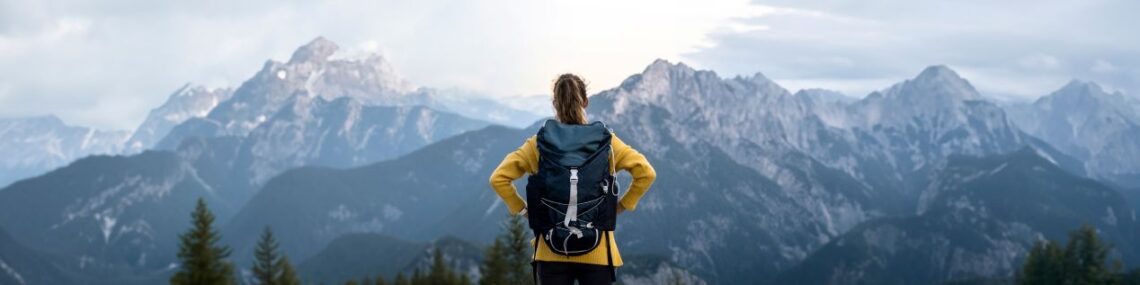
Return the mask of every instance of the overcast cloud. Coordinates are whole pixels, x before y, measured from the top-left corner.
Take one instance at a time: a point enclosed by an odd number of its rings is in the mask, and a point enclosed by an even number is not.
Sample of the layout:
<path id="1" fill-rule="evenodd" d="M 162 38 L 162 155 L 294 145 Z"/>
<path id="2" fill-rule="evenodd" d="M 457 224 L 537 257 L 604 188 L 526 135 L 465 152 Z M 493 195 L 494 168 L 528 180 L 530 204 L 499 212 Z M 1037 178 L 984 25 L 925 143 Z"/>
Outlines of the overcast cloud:
<path id="1" fill-rule="evenodd" d="M 578 72 L 588 79 L 594 92 L 614 86 L 627 76 L 640 71 L 656 57 L 717 71 L 723 76 L 761 72 L 790 89 L 825 87 L 857 96 L 912 76 L 930 64 L 948 64 L 992 96 L 1026 99 L 1046 94 L 1073 78 L 1096 81 L 1112 89 L 1138 94 L 1140 90 L 1140 38 L 1135 30 L 1140 1 L 820 1 L 766 1 L 751 4 L 745 0 L 684 1 L 533 1 L 511 0 L 465 1 L 422 0 L 418 1 L 132 1 L 22 1 L 0 0 L 0 117 L 56 114 L 71 124 L 130 130 L 180 85 L 190 82 L 216 87 L 238 85 L 258 70 L 266 59 L 286 60 L 294 48 L 322 35 L 353 51 L 383 53 L 409 82 L 423 86 L 465 88 L 501 96 L 544 93 L 557 72 Z"/>

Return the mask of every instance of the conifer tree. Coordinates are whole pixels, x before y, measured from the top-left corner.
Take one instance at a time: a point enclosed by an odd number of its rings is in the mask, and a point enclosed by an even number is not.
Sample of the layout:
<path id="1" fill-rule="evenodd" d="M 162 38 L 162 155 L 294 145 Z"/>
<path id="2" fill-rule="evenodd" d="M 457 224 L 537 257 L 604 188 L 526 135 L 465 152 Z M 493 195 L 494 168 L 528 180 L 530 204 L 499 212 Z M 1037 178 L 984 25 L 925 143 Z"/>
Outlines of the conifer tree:
<path id="1" fill-rule="evenodd" d="M 1109 284 L 1114 283 L 1116 276 L 1119 272 L 1119 267 L 1113 268 L 1105 263 L 1111 248 L 1098 238 L 1095 228 L 1089 225 L 1083 225 L 1081 228 L 1071 233 L 1065 251 L 1068 284 Z"/>
<path id="2" fill-rule="evenodd" d="M 454 284 L 456 278 L 447 265 L 443 257 L 440 248 L 436 247 L 433 252 L 432 265 L 430 268 L 426 279 L 428 284 Z"/>
<path id="3" fill-rule="evenodd" d="M 281 273 L 278 280 L 277 284 L 284 285 L 300 285 L 301 283 L 294 268 L 288 260 L 288 258 L 284 255 L 282 255 L 279 260 L 278 265 L 281 269 L 280 271 Z"/>
<path id="4" fill-rule="evenodd" d="M 265 227 L 254 252 L 254 264 L 251 269 L 257 284 L 266 285 L 296 285 L 300 284 L 293 267 L 286 257 L 278 252 L 278 243 L 269 227 Z"/>
<path id="5" fill-rule="evenodd" d="M 532 249 L 534 245 L 530 242 L 531 236 L 523 218 L 518 216 L 511 216 L 502 225 L 503 231 L 486 251 L 483 264 L 480 265 L 481 277 L 479 284 L 486 285 L 509 284 L 528 284 L 534 282 L 530 266 L 533 256 Z"/>
<path id="6" fill-rule="evenodd" d="M 1096 233 L 1096 229 L 1088 225 L 1084 225 L 1069 234 L 1069 240 L 1064 249 L 1052 241 L 1042 242 L 1037 243 L 1030 252 L 1017 278 L 1017 283 L 1023 285 L 1080 284 L 1121 284 L 1120 261 L 1116 262 L 1111 266 L 1106 263 L 1111 247 L 1100 240 Z"/>
<path id="7" fill-rule="evenodd" d="M 278 265 L 279 257 L 277 252 L 278 248 L 278 244 L 273 235 L 269 227 L 265 227 L 254 252 L 254 263 L 251 269 L 257 284 L 264 285 L 277 285 L 281 269 Z"/>
<path id="8" fill-rule="evenodd" d="M 1063 284 L 1065 277 L 1065 261 L 1064 254 L 1061 248 L 1053 241 L 1038 241 L 1031 250 L 1019 275 L 1018 284 L 1031 284 L 1040 285 Z"/>
<path id="9" fill-rule="evenodd" d="M 507 221 L 505 226 L 506 234 L 503 236 L 506 255 L 507 275 L 507 284 L 529 284 L 534 282 L 530 265 L 533 258 L 533 245 L 531 242 L 532 237 L 523 217 L 519 216 L 512 216 Z"/>
<path id="10" fill-rule="evenodd" d="M 413 285 L 420 285 L 427 284 L 426 280 L 424 276 L 418 268 L 413 271 L 413 273 L 410 282 Z"/>
<path id="11" fill-rule="evenodd" d="M 395 285 L 411 285 L 410 283 L 403 273 L 402 272 L 397 274 L 393 282 L 394 284 Z"/>
<path id="12" fill-rule="evenodd" d="M 180 261 L 180 270 L 171 277 L 170 282 L 174 284 L 237 284 L 234 273 L 233 265 L 226 260 L 230 254 L 230 248 L 218 244 L 221 238 L 219 233 L 212 226 L 214 217 L 207 207 L 203 199 L 199 198 L 195 208 L 191 215 L 193 227 L 179 236 L 180 240 L 180 247 L 177 255 Z"/>
<path id="13" fill-rule="evenodd" d="M 504 245 L 503 238 L 496 238 L 490 247 L 487 248 L 483 262 L 480 267 L 481 278 L 478 283 L 481 285 L 495 285 L 508 284 L 508 272 L 506 256 L 506 250 Z"/>

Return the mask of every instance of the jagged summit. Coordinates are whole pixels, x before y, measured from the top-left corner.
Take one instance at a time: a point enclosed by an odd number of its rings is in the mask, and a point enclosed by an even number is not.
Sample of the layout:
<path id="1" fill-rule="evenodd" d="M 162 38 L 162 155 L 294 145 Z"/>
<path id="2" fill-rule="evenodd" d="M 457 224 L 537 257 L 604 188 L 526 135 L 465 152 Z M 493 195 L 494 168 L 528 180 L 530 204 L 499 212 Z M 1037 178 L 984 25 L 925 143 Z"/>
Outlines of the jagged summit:
<path id="1" fill-rule="evenodd" d="M 655 60 L 643 70 L 642 75 L 646 77 L 662 77 L 667 76 L 673 73 L 690 74 L 696 71 L 692 67 L 688 66 L 681 62 L 673 63 L 661 58 Z"/>
<path id="2" fill-rule="evenodd" d="M 340 47 L 334 42 L 323 37 L 317 37 L 317 38 L 298 48 L 293 54 L 289 61 L 291 63 L 296 63 L 310 61 L 322 61 L 326 60 L 336 52 Z"/>
<path id="3" fill-rule="evenodd" d="M 1075 110 L 1075 108 L 1104 108 L 1117 109 L 1121 112 L 1130 116 L 1136 113 L 1135 111 L 1140 109 L 1140 101 L 1135 98 L 1126 96 L 1119 92 L 1110 92 L 1104 89 L 1098 84 L 1094 82 L 1074 79 L 1069 82 L 1059 89 L 1049 94 L 1038 99 L 1034 104 L 1043 108 L 1065 110 Z"/>
<path id="4" fill-rule="evenodd" d="M 983 96 L 966 80 L 959 76 L 957 72 L 944 65 L 934 65 L 926 68 L 914 78 L 895 85 L 883 92 L 889 98 L 906 98 L 903 100 L 925 102 L 929 100 L 938 101 L 930 103 L 945 104 L 969 100 L 983 100 Z"/>
<path id="5" fill-rule="evenodd" d="M 1050 95 L 1054 95 L 1068 97 L 1078 96 L 1087 97 L 1101 97 L 1109 94 L 1101 86 L 1094 82 L 1081 80 L 1077 79 L 1073 79 L 1065 85 Z"/>

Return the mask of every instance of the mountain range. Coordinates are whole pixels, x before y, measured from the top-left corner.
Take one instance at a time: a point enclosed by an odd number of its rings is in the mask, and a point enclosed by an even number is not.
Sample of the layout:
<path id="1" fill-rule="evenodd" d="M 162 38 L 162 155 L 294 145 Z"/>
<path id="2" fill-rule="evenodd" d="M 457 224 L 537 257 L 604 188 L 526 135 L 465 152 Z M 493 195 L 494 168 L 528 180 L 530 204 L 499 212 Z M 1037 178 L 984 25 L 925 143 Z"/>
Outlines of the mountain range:
<path id="1" fill-rule="evenodd" d="M 108 154 L 120 152 L 123 143 L 130 134 L 123 131 L 101 131 L 90 128 L 67 125 L 56 116 L 46 116 L 23 118 L 0 118 L 0 170 L 0 187 L 21 179 L 41 174 L 47 171 L 64 165 L 82 157 L 93 154 Z"/>
<path id="2" fill-rule="evenodd" d="M 1010 113 L 1019 126 L 1027 132 L 1044 140 L 1050 144 L 1083 161 L 1085 169 L 1099 178 L 1122 186 L 1136 188 L 1140 183 L 1140 162 L 1136 158 L 1140 152 L 1140 99 L 1117 92 L 1107 92 L 1096 83 L 1074 80 L 1052 93 L 1042 97 L 1030 104 L 1018 104 L 1010 107 Z"/>
<path id="3" fill-rule="evenodd" d="M 1135 241 L 1140 239 L 1135 209 L 1121 198 L 1121 194 L 1102 183 L 1066 172 L 1036 150 L 1026 148 L 1006 155 L 982 157 L 957 156 L 940 166 L 935 180 L 922 194 L 923 198 L 917 215 L 883 218 L 867 222 L 832 240 L 795 267 L 782 273 L 776 284 L 927 284 L 982 277 L 1005 277 L 1017 270 L 1026 253 L 1038 240 L 1062 240 L 1069 231 L 1083 224 L 1095 225 L 1102 237 L 1115 245 L 1114 254 L 1134 263 L 1140 255 Z"/>
<path id="4" fill-rule="evenodd" d="M 1076 81 L 1031 104 L 998 105 L 979 93 L 971 83 L 946 66 L 929 66 L 913 77 L 858 99 L 816 88 L 791 93 L 762 74 L 728 77 L 659 59 L 618 85 L 590 96 L 589 118 L 603 121 L 653 163 L 659 179 L 634 212 L 624 214 L 617 227 L 622 253 L 633 259 L 622 280 L 630 284 L 662 282 L 676 273 L 695 283 L 730 284 L 845 283 L 930 284 L 961 279 L 1010 276 L 1034 240 L 1058 238 L 1082 223 L 1092 223 L 1112 241 L 1127 264 L 1138 262 L 1135 206 L 1126 201 L 1140 188 L 1133 163 L 1138 137 L 1136 99 Z M 117 284 L 161 281 L 174 266 L 175 236 L 186 227 L 192 202 L 202 196 L 210 205 L 239 266 L 249 266 L 252 248 L 263 227 L 272 226 L 284 251 L 306 275 L 324 281 L 364 277 L 361 263 L 384 269 L 371 274 L 406 272 L 424 261 L 426 249 L 445 244 L 451 261 L 474 276 L 481 251 L 474 250 L 495 236 L 506 209 L 485 182 L 500 159 L 536 132 L 542 115 L 507 105 L 538 105 L 549 98 L 526 97 L 525 102 L 502 103 L 470 91 L 416 87 L 402 80 L 382 57 L 345 58 L 333 42 L 319 38 L 299 48 L 287 62 L 267 61 L 259 72 L 235 89 L 180 88 L 134 132 L 107 133 L 100 147 L 76 148 L 70 140 L 63 149 L 82 149 L 38 171 L 64 166 L 0 189 L 0 227 L 8 231 L 16 257 L 0 256 L 4 264 L 21 264 L 6 275 L 31 280 L 45 274 Z M 22 121 L 0 125 L 0 142 L 31 150 L 62 136 Z M 98 131 L 65 126 L 57 119 L 36 123 L 93 137 Z M 392 252 L 390 263 L 347 249 L 356 247 Z M 19 152 L 34 163 L 51 151 Z"/>

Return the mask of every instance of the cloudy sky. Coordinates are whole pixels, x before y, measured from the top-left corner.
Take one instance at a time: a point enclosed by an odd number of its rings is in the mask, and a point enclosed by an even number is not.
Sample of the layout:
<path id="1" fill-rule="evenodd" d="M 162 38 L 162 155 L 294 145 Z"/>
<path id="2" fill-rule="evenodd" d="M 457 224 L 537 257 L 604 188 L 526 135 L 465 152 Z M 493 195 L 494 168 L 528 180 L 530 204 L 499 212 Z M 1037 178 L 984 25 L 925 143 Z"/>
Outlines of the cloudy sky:
<path id="1" fill-rule="evenodd" d="M 111 129 L 131 129 L 178 87 L 188 82 L 215 87 L 239 85 L 269 59 L 286 60 L 294 48 L 322 35 L 351 51 L 383 53 L 404 77 L 415 85 L 465 88 L 498 96 L 543 94 L 558 72 L 577 72 L 590 80 L 593 91 L 611 88 L 658 57 L 716 71 L 724 77 L 761 72 L 790 89 L 818 87 L 838 90 L 857 97 L 915 75 L 926 65 L 947 64 L 990 96 L 1023 101 L 1051 92 L 1073 78 L 1096 81 L 1110 89 L 1140 95 L 1139 1 L 1072 0 L 1068 1 L 928 1 L 882 0 L 845 1 L 649 0 L 609 1 L 596 0 L 366 1 L 199 0 L 193 1 L 109 0 L 100 1 L 0 0 L 0 117 L 55 114 L 72 124 Z"/>

